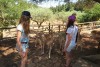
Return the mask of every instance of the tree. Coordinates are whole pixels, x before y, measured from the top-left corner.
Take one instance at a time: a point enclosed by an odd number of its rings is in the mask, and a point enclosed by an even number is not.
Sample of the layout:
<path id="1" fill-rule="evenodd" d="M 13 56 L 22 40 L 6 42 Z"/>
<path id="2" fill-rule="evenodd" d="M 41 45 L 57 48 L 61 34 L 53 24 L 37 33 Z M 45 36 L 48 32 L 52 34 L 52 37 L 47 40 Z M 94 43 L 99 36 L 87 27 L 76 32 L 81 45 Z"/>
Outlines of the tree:
<path id="1" fill-rule="evenodd" d="M 65 11 L 69 11 L 73 6 L 72 5 L 74 4 L 71 4 L 71 7 L 68 6 L 68 4 L 62 4 L 64 5 L 59 5 L 55 7 L 50 7 L 50 8 L 53 12 L 53 13 Z"/>
<path id="2" fill-rule="evenodd" d="M 84 15 L 80 18 L 81 22 L 96 21 L 100 19 L 100 3 L 99 5 L 98 3 L 94 5 L 92 9 L 86 11 Z"/>
<path id="3" fill-rule="evenodd" d="M 11 26 L 13 26 L 11 25 L 16 26 L 16 20 L 19 19 L 20 16 L 22 11 L 25 10 L 26 10 L 31 7 L 34 7 L 34 5 L 25 1 L 26 0 L 0 0 L 0 28 L 4 28 L 0 30 L 0 34 L 1 38 L 3 37 L 3 33 L 2 33 L 5 27 Z M 35 5 L 35 7 L 36 7 L 36 6 Z"/>
<path id="4" fill-rule="evenodd" d="M 100 0 L 93 0 L 95 1 L 100 3 Z"/>
<path id="5" fill-rule="evenodd" d="M 39 28 L 42 24 L 43 23 L 46 21 L 50 20 L 50 18 L 51 18 L 53 14 L 51 10 L 50 9 L 42 8 L 38 8 L 32 9 L 32 8 L 28 10 L 31 12 L 32 16 L 32 20 L 37 23 L 38 27 Z"/>
<path id="6" fill-rule="evenodd" d="M 95 2 L 92 0 L 78 0 L 76 3 L 75 8 L 74 6 L 75 10 L 81 11 L 90 9 L 94 6 Z"/>
<path id="7" fill-rule="evenodd" d="M 16 19 L 19 19 L 20 16 L 22 11 L 26 10 L 31 7 L 34 7 L 34 5 L 30 3 L 26 2 L 28 1 L 22 0 L 0 0 L 0 18 L 1 24 L 0 22 L 0 27 L 7 27 L 11 25 L 16 25 Z M 35 5 L 35 7 L 36 7 L 36 6 Z"/>
<path id="8" fill-rule="evenodd" d="M 64 11 L 60 12 L 59 12 L 54 15 L 56 15 L 56 19 L 59 21 L 62 21 L 63 23 L 67 21 L 67 17 L 68 17 L 67 13 Z"/>
<path id="9" fill-rule="evenodd" d="M 0 21 L 1 19 L 0 27 L 10 26 L 9 25 L 11 24 L 7 21 L 12 19 L 7 19 L 10 17 L 12 18 L 13 14 L 13 13 L 10 12 L 13 10 L 12 7 L 13 6 L 15 5 L 15 1 L 11 0 L 0 0 Z"/>

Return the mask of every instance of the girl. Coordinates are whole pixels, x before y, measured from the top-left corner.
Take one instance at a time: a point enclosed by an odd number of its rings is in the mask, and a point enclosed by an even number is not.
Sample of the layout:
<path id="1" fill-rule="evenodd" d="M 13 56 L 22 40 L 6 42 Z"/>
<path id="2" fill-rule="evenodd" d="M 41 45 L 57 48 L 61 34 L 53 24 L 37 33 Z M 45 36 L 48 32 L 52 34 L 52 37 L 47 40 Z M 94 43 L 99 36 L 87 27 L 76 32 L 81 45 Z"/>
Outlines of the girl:
<path id="1" fill-rule="evenodd" d="M 70 67 L 70 63 L 72 58 L 72 50 L 75 48 L 76 44 L 77 36 L 78 28 L 75 24 L 74 26 L 74 21 L 71 19 L 69 20 L 68 21 L 66 33 L 66 40 L 65 44 L 64 51 L 66 55 L 66 67 Z"/>
<path id="2" fill-rule="evenodd" d="M 21 57 L 21 67 L 25 67 L 25 66 L 27 62 L 28 46 L 29 48 L 28 44 L 29 40 L 28 35 L 30 31 L 29 27 L 30 21 L 30 16 L 31 18 L 30 12 L 26 11 L 23 11 L 18 25 L 17 28 L 17 45 L 16 46 L 19 53 Z"/>

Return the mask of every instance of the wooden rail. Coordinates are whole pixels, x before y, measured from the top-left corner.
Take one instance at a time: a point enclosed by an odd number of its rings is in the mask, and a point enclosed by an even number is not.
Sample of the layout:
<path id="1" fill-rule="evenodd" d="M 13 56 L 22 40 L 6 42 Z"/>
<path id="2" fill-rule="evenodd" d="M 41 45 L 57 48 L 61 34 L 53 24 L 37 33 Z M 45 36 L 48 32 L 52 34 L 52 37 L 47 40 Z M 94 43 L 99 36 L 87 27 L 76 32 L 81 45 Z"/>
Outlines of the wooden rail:
<path id="1" fill-rule="evenodd" d="M 66 30 L 66 25 L 62 24 L 51 25 L 51 24 L 48 24 L 48 25 L 43 25 L 39 29 L 37 25 L 32 25 L 30 27 L 31 28 L 31 31 L 43 31 L 43 32 L 49 32 L 50 33 L 51 30 L 55 31 L 55 32 L 65 31 Z M 77 24 L 79 28 L 81 28 L 81 29 L 94 29 L 94 28 L 100 28 L 100 21 L 94 21 L 94 22 L 84 22 L 84 23 L 79 23 Z M 7 27 L 7 28 L 0 28 L 0 35 L 1 35 L 1 32 L 3 34 L 3 37 L 9 36 L 8 35 L 13 35 L 13 36 L 16 36 L 16 27 Z M 12 34 L 13 32 L 14 34 Z M 6 34 L 6 33 L 8 33 Z M 7 34 L 9 34 L 7 35 Z M 31 34 L 32 34 L 32 33 Z"/>

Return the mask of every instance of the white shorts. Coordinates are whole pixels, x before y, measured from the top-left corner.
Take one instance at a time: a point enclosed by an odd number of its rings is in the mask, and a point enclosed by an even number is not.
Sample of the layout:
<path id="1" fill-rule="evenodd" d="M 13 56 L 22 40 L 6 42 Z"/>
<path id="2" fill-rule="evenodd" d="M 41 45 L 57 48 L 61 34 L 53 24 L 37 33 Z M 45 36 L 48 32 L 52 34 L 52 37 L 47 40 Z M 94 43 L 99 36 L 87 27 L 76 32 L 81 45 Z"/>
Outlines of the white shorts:
<path id="1" fill-rule="evenodd" d="M 66 50 L 68 52 L 69 52 L 75 48 L 76 44 L 76 43 L 71 42 Z M 65 45 L 66 45 L 66 44 L 65 43 Z"/>

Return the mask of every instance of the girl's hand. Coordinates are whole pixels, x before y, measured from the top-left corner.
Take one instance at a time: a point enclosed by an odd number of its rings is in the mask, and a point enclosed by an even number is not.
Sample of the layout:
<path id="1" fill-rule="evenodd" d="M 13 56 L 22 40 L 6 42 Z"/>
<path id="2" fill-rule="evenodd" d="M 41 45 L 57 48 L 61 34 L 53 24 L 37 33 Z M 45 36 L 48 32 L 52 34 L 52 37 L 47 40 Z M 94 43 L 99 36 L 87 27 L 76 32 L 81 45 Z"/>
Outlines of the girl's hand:
<path id="1" fill-rule="evenodd" d="M 26 56 L 26 52 L 23 52 L 23 51 L 21 47 L 20 54 L 22 58 Z"/>
<path id="2" fill-rule="evenodd" d="M 22 54 L 22 57 L 25 57 L 26 53 L 24 51 Z"/>
<path id="3" fill-rule="evenodd" d="M 66 52 L 66 48 L 65 49 L 64 47 L 63 52 Z"/>
<path id="4" fill-rule="evenodd" d="M 22 52 L 22 46 L 19 46 L 20 52 Z"/>
<path id="5" fill-rule="evenodd" d="M 19 53 L 22 58 L 23 56 L 23 51 L 21 46 L 19 47 L 20 51 Z"/>

